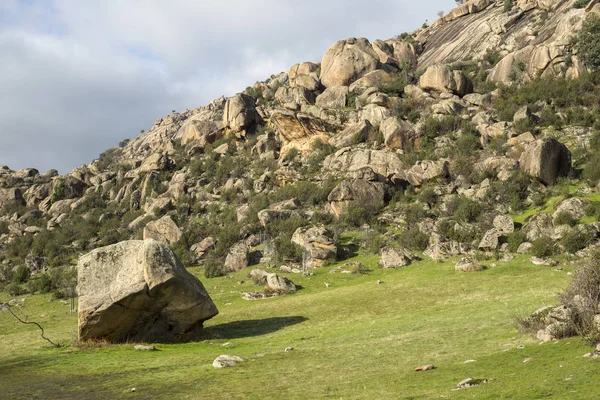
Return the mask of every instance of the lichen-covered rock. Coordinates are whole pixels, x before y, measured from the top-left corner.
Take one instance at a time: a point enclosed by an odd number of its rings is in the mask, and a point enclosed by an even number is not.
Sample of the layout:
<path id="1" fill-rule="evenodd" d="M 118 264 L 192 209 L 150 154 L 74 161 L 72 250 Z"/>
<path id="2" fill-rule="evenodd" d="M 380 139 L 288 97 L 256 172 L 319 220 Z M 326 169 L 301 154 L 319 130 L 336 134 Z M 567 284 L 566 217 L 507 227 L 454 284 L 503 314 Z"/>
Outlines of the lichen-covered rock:
<path id="1" fill-rule="evenodd" d="M 460 71 L 453 71 L 444 65 L 434 65 L 436 66 L 429 67 L 421 77 L 419 81 L 419 85 L 422 89 L 429 90 L 433 90 L 439 92 L 450 92 L 460 96 L 471 93 L 473 90 L 473 83 Z"/>
<path id="2" fill-rule="evenodd" d="M 79 324 L 79 340 L 103 339 L 111 342 L 136 341 L 170 341 L 183 334 L 197 334 L 202 327 L 203 322 L 217 315 L 218 311 L 202 284 L 197 278 L 187 272 L 168 246 L 152 240 L 146 241 L 128 241 L 95 250 L 81 257 L 78 264 Z"/>
<path id="3" fill-rule="evenodd" d="M 384 205 L 385 197 L 385 185 L 379 182 L 373 182 L 357 179 L 353 180 L 344 180 L 333 189 L 328 198 L 330 208 L 334 215 L 339 216 L 350 207 L 354 206 L 369 207 L 373 207 L 373 209 L 378 209 Z"/>
<path id="4" fill-rule="evenodd" d="M 417 257 L 411 252 L 405 249 L 389 247 L 384 247 L 380 252 L 381 258 L 378 264 L 381 268 L 387 269 L 394 268 L 402 268 L 407 266 L 411 264 Z"/>
<path id="5" fill-rule="evenodd" d="M 236 272 L 241 270 L 247 267 L 249 263 L 249 250 L 247 245 L 244 240 L 237 243 L 230 248 L 226 258 L 224 266 L 229 271 Z"/>
<path id="6" fill-rule="evenodd" d="M 318 267 L 336 259 L 337 253 L 337 247 L 333 239 L 333 234 L 322 226 L 315 227 L 302 227 L 297 229 L 292 236 L 291 241 L 306 250 L 310 255 L 314 263 L 314 266 Z"/>
<path id="7" fill-rule="evenodd" d="M 501 234 L 509 234 L 514 232 L 514 222 L 510 216 L 504 215 L 499 215 L 494 218 L 493 223 L 494 228 Z"/>
<path id="8" fill-rule="evenodd" d="M 152 239 L 164 243 L 172 245 L 181 239 L 182 233 L 180 229 L 170 216 L 164 216 L 158 220 L 150 222 L 145 226 L 143 233 L 143 240 Z"/>
<path id="9" fill-rule="evenodd" d="M 321 67 L 321 82 L 325 87 L 338 86 L 348 86 L 352 83 L 366 74 L 378 68 L 380 64 L 379 57 L 375 52 L 367 39 L 363 38 L 357 39 L 353 37 L 348 39 L 339 41 L 327 50 L 322 60 Z"/>
<path id="10" fill-rule="evenodd" d="M 349 90 L 347 86 L 330 86 L 321 94 L 316 98 L 316 105 L 324 109 L 342 109 L 346 107 Z"/>
<path id="11" fill-rule="evenodd" d="M 369 167 L 377 174 L 387 178 L 403 170 L 402 162 L 396 153 L 388 150 L 373 150 L 347 147 L 339 150 L 335 153 L 328 156 L 323 163 L 323 167 L 326 171 L 339 172 L 344 174 L 353 173 L 367 167 Z"/>
<path id="12" fill-rule="evenodd" d="M 368 137 L 373 129 L 372 124 L 368 120 L 364 120 L 356 124 L 353 124 L 349 126 L 341 132 L 340 132 L 335 135 L 329 140 L 329 144 L 337 148 L 341 148 L 348 147 L 364 142 Z"/>
<path id="13" fill-rule="evenodd" d="M 530 144 L 519 158 L 520 168 L 546 185 L 552 185 L 561 177 L 567 177 L 571 170 L 571 153 L 565 145 L 554 139 L 540 139 Z"/>
<path id="14" fill-rule="evenodd" d="M 229 129 L 235 133 L 240 133 L 243 137 L 245 134 L 245 130 L 253 126 L 259 118 L 255 106 L 255 100 L 251 96 L 244 94 L 239 94 L 228 99 L 225 105 L 222 122 L 224 127 Z"/>
<path id="15" fill-rule="evenodd" d="M 293 88 L 298 87 L 305 88 L 313 92 L 319 89 L 320 85 L 318 72 L 320 67 L 317 63 L 305 62 L 304 63 L 296 64 L 290 68 L 288 75 L 290 86 Z"/>

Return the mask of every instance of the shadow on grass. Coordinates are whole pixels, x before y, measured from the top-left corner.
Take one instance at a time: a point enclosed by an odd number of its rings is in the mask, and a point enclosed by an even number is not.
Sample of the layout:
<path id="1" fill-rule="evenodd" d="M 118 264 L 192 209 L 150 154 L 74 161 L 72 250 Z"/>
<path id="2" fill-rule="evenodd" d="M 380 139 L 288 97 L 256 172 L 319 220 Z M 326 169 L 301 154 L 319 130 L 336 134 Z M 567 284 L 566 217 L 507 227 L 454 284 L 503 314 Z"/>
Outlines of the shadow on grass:
<path id="1" fill-rule="evenodd" d="M 203 329 L 200 339 L 233 339 L 257 336 L 273 333 L 286 327 L 301 323 L 309 319 L 302 316 L 290 316 L 288 317 L 276 317 L 257 320 L 249 320 L 237 321 L 208 327 Z"/>

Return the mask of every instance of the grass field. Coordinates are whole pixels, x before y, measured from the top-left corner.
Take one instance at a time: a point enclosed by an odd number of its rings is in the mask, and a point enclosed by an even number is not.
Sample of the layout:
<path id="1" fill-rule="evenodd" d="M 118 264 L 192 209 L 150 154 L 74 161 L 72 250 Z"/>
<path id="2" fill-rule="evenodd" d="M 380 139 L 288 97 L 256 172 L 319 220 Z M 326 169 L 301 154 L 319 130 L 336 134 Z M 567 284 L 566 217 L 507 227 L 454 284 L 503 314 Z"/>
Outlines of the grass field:
<path id="1" fill-rule="evenodd" d="M 314 276 L 289 275 L 302 288 L 294 295 L 249 303 L 241 299 L 240 291 L 257 290 L 246 277 L 248 270 L 229 277 L 202 279 L 221 313 L 205 324 L 204 339 L 198 342 L 181 344 L 156 344 L 157 352 L 136 352 L 132 345 L 80 348 L 73 345 L 76 332 L 76 315 L 68 312 L 68 306 L 45 295 L 25 296 L 25 304 L 17 312 L 43 324 L 50 338 L 64 346 L 56 350 L 41 339 L 35 327 L 18 324 L 7 311 L 0 313 L 0 399 L 179 399 L 426 399 L 439 398 L 462 399 L 537 399 L 541 398 L 574 399 L 598 398 L 600 391 L 596 378 L 600 372 L 600 361 L 580 357 L 591 349 L 577 338 L 539 345 L 533 336 L 519 333 L 512 319 L 554 302 L 556 294 L 568 284 L 571 265 L 563 265 L 563 271 L 531 265 L 524 256 L 478 273 L 455 272 L 453 262 L 439 263 L 423 261 L 400 270 L 381 270 L 376 268 L 377 256 L 359 256 L 354 260 L 370 265 L 371 272 L 361 276 L 328 273 L 334 266 L 318 270 Z M 245 364 L 218 371 L 210 365 L 221 354 L 238 355 L 248 360 Z M 458 391 L 451 390 L 466 377 L 487 378 L 489 383 Z M 414 373 L 415 366 L 432 363 L 437 367 L 431 371 Z M 192 272 L 201 276 L 200 268 L 192 268 Z"/>

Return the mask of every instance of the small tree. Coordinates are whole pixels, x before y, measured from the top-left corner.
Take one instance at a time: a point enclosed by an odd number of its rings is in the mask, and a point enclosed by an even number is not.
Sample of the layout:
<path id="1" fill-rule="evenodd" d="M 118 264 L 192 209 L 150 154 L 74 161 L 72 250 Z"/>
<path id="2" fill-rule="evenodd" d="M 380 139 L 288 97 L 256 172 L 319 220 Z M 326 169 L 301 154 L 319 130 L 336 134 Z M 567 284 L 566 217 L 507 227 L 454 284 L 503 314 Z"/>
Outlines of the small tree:
<path id="1" fill-rule="evenodd" d="M 595 14 L 589 14 L 586 18 L 578 35 L 577 49 L 582 60 L 586 66 L 595 71 L 600 70 L 600 17 Z"/>

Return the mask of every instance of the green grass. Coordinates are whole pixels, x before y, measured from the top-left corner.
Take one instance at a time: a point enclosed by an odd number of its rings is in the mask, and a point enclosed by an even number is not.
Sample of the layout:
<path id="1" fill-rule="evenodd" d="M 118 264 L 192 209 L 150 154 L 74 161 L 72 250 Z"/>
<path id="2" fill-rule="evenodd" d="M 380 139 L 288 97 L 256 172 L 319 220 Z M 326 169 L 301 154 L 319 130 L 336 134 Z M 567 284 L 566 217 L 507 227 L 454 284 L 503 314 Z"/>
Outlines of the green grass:
<path id="1" fill-rule="evenodd" d="M 68 313 L 68 306 L 43 295 L 25 296 L 25 305 L 18 312 L 44 324 L 49 337 L 66 346 L 54 350 L 40 338 L 36 328 L 19 324 L 6 312 L 0 313 L 0 398 L 103 399 L 107 398 L 276 399 L 399 399 L 596 398 L 590 394 L 599 392 L 593 377 L 600 372 L 599 361 L 581 358 L 590 349 L 577 338 L 539 346 L 532 336 L 519 334 L 513 322 L 513 317 L 526 315 L 541 306 L 555 303 L 555 295 L 568 284 L 570 267 L 566 264 L 563 271 L 534 266 L 524 256 L 479 273 L 457 273 L 453 262 L 439 263 L 423 261 L 401 270 L 381 270 L 376 268 L 377 256 L 360 256 L 348 261 L 360 261 L 372 268 L 370 274 L 359 276 L 327 273 L 333 266 L 317 270 L 315 277 L 289 276 L 301 289 L 294 295 L 249 303 L 241 299 L 240 291 L 257 290 L 245 276 L 248 270 L 229 277 L 202 279 L 221 313 L 205 324 L 204 341 L 181 344 L 156 344 L 157 352 L 135 352 L 132 344 L 81 349 L 71 345 L 76 331 L 76 315 Z M 245 357 L 249 361 L 231 369 L 215 370 L 210 363 L 221 353 Z M 451 391 L 459 381 L 470 376 L 490 379 L 488 384 L 459 391 Z M 433 371 L 416 373 L 413 368 L 430 362 L 437 367 Z M 192 273 L 202 276 L 200 268 L 191 268 Z M 226 342 L 234 343 L 232 348 L 222 347 Z M 283 352 L 289 345 L 294 351 Z"/>

